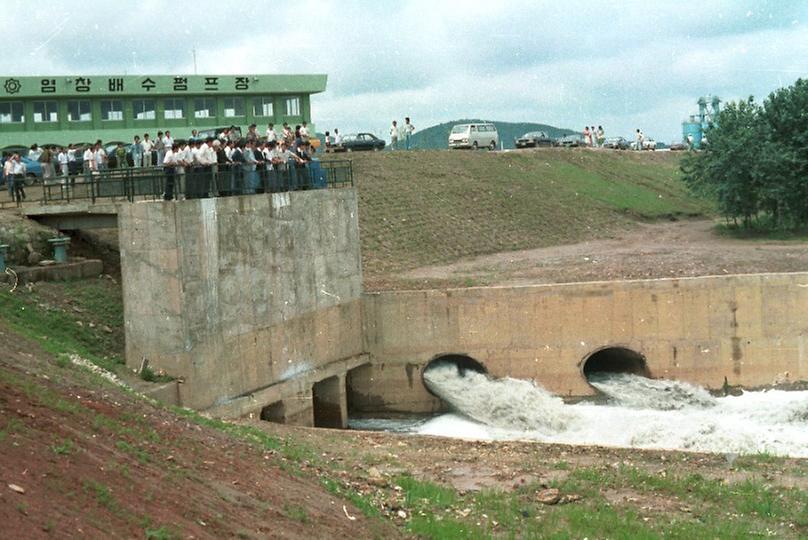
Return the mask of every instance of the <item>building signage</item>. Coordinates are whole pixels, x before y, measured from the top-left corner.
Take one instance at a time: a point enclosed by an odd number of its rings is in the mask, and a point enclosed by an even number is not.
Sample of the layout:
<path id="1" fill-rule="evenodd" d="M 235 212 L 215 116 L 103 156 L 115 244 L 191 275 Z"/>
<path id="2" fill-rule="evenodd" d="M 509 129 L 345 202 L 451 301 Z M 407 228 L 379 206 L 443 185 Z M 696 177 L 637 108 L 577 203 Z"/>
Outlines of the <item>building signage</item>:
<path id="1" fill-rule="evenodd" d="M 66 76 L 42 78 L 32 77 L 8 77 L 0 80 L 0 98 L 13 96 L 32 97 L 45 94 L 72 95 L 86 94 L 95 95 L 124 94 L 200 94 L 220 92 L 227 93 L 269 91 L 267 83 L 271 83 L 274 76 L 269 76 L 262 81 L 256 76 L 239 75 L 233 76 L 210 75 L 196 76 L 172 76 L 160 75 L 138 76 Z"/>

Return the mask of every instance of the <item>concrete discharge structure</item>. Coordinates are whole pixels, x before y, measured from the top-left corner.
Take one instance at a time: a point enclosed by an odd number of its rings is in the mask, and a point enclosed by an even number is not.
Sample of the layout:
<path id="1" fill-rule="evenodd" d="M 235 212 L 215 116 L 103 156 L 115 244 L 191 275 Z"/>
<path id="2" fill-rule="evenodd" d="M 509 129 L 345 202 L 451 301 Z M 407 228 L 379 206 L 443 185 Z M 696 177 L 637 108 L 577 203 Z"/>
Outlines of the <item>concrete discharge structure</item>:
<path id="1" fill-rule="evenodd" d="M 584 396 L 594 393 L 584 374 L 595 370 L 630 371 L 718 388 L 725 383 L 755 386 L 808 378 L 808 273 L 751 275 L 635 281 L 373 293 L 362 294 L 356 191 L 352 189 L 323 190 L 184 201 L 123 204 L 118 209 L 125 312 L 127 365 L 136 369 L 145 358 L 153 368 L 180 378 L 178 403 L 228 418 L 252 414 L 268 420 L 344 428 L 349 410 L 359 413 L 434 412 L 445 406 L 425 389 L 421 374 L 431 361 L 451 355 L 498 377 L 530 378 L 561 396 Z"/>
<path id="2" fill-rule="evenodd" d="M 808 273 L 794 273 L 566 284 L 420 291 L 366 293 L 364 299 L 365 337 L 372 364 L 351 373 L 349 398 L 355 410 L 370 412 L 433 412 L 441 409 L 441 403 L 426 390 L 421 381 L 423 369 L 433 360 L 447 354 L 461 354 L 476 360 L 491 376 L 533 379 L 547 390 L 567 398 L 594 394 L 583 372 L 592 361 L 600 363 L 599 369 L 643 373 L 655 377 L 681 380 L 717 389 L 724 384 L 754 386 L 808 379 Z"/>
<path id="3" fill-rule="evenodd" d="M 345 371 L 368 361 L 363 348 L 361 310 L 361 272 L 355 190 L 339 189 L 167 202 L 120 204 L 118 215 L 124 297 L 127 366 L 137 369 L 145 357 L 152 368 L 179 378 L 179 404 L 197 409 L 215 410 L 227 417 L 259 412 L 274 420 L 311 425 L 314 421 L 312 386 L 328 378 L 332 382 L 319 385 L 318 399 L 331 423 L 343 424 Z"/>

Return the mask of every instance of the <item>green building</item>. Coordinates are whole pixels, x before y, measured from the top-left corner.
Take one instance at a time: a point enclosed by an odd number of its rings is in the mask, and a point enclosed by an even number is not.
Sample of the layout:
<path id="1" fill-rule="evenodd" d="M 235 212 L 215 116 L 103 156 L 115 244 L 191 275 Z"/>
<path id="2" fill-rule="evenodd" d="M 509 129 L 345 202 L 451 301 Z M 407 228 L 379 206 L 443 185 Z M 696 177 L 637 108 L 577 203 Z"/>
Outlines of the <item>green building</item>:
<path id="1" fill-rule="evenodd" d="M 192 129 L 203 130 L 234 125 L 241 127 L 243 134 L 251 123 L 258 124 L 259 133 L 264 133 L 269 122 L 278 126 L 284 122 L 294 125 L 306 121 L 311 123 L 310 95 L 325 91 L 327 75 L 254 75 L 97 75 L 12 77 L 0 78 L 0 147 L 79 143 L 90 143 L 100 139 L 105 142 L 131 142 L 134 136 L 149 133 L 153 139 L 158 131 L 170 130 L 174 139 L 188 139 Z"/>

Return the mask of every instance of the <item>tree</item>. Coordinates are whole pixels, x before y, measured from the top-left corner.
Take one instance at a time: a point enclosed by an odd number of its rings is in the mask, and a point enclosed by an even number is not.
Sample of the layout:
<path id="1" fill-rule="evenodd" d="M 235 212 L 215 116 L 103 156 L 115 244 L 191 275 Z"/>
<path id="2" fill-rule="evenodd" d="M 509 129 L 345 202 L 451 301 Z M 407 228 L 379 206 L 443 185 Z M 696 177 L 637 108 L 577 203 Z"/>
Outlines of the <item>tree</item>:
<path id="1" fill-rule="evenodd" d="M 703 152 L 687 155 L 682 166 L 685 180 L 692 191 L 715 199 L 722 214 L 748 227 L 755 225 L 776 228 L 795 228 L 808 225 L 808 81 L 798 80 L 793 86 L 774 91 L 760 107 L 751 97 L 744 101 L 732 102 L 720 113 L 718 126 L 708 130 L 709 145 Z"/>

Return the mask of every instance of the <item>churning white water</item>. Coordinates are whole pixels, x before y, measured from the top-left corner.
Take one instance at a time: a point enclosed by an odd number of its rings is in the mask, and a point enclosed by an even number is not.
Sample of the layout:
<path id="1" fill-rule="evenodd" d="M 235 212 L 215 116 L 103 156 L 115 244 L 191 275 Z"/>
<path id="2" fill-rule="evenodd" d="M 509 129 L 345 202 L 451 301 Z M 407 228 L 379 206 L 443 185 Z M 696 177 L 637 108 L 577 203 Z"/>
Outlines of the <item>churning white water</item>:
<path id="1" fill-rule="evenodd" d="M 533 440 L 562 443 L 668 449 L 745 454 L 762 452 L 808 458 L 808 391 L 770 391 L 747 392 L 742 395 L 715 398 L 701 388 L 676 381 L 652 380 L 634 375 L 618 374 L 599 377 L 593 384 L 610 398 L 607 404 L 580 403 L 568 405 L 532 382 L 508 378 L 496 379 L 471 371 L 461 374 L 454 365 L 444 364 L 426 370 L 424 379 L 430 390 L 450 404 L 455 412 L 437 417 L 412 429 L 416 433 L 471 439 L 497 440 L 510 439 Z"/>
<path id="2" fill-rule="evenodd" d="M 627 373 L 599 373 L 589 377 L 589 382 L 609 398 L 612 403 L 626 407 L 644 409 L 675 410 L 690 407 L 713 407 L 719 402 L 705 389 L 685 382 L 659 379 L 651 379 Z"/>

